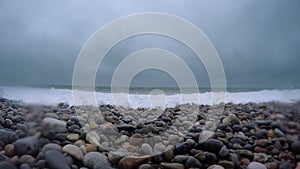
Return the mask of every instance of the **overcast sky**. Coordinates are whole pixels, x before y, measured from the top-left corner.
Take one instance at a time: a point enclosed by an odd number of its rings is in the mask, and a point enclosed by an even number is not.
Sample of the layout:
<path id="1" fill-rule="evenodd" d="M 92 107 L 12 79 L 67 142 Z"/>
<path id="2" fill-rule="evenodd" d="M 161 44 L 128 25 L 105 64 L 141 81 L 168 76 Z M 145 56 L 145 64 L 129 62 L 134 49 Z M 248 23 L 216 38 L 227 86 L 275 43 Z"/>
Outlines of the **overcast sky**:
<path id="1" fill-rule="evenodd" d="M 224 65 L 227 81 L 229 87 L 272 87 L 281 88 L 300 87 L 300 0 L 253 0 L 249 1 L 233 0 L 209 0 L 205 1 L 193 0 L 186 1 L 182 0 L 150 0 L 146 1 L 140 0 L 133 1 L 125 0 L 98 1 L 72 0 L 54 0 L 50 1 L 30 0 L 0 0 L 0 85 L 11 84 L 63 84 L 72 85 L 72 75 L 75 62 L 81 48 L 91 35 L 102 26 L 111 21 L 123 16 L 139 12 L 163 12 L 179 16 L 191 22 L 204 32 L 212 42 L 217 50 Z M 119 43 L 107 54 L 98 71 L 97 78 L 97 85 L 109 86 L 113 72 L 119 63 L 131 53 L 140 49 L 152 47 L 162 48 L 171 51 L 182 58 L 192 70 L 200 87 L 209 85 L 208 76 L 201 62 L 190 49 L 173 39 L 156 35 L 144 35 L 128 39 Z M 133 85 L 148 86 L 176 86 L 174 79 L 165 73 L 154 70 L 139 73 L 132 82 Z"/>

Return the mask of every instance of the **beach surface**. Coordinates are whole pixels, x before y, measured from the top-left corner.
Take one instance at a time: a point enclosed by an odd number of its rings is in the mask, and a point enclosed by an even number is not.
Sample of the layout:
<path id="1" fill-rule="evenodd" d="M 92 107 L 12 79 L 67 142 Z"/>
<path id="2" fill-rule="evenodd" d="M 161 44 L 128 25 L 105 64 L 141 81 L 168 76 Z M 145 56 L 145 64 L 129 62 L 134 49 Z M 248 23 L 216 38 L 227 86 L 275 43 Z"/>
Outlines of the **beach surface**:
<path id="1" fill-rule="evenodd" d="M 250 103 L 224 103 L 214 106 L 202 104 L 183 104 L 163 109 L 159 108 L 134 108 L 104 104 L 97 106 L 71 106 L 66 103 L 52 104 L 34 104 L 0 98 L 0 168 L 13 169 L 17 168 L 24 169 L 36 168 L 65 169 L 84 169 L 88 168 L 95 169 L 113 168 L 130 169 L 138 168 L 143 169 L 183 169 L 187 168 L 232 169 L 244 168 L 255 169 L 289 169 L 300 168 L 300 102 L 290 101 L 283 103 L 278 102 Z M 53 98 L 44 97 L 45 100 Z"/>

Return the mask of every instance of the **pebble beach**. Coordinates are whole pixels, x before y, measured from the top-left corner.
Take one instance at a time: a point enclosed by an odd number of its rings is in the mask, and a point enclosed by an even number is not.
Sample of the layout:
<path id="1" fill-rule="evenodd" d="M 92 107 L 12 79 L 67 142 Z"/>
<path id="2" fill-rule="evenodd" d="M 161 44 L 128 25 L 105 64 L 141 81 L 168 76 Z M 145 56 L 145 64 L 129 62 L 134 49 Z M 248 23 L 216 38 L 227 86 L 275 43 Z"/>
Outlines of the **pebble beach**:
<path id="1" fill-rule="evenodd" d="M 300 169 L 300 102 L 282 103 L 277 102 L 236 104 L 230 103 L 219 105 L 223 109 L 217 109 L 213 106 L 190 104 L 179 105 L 173 108 L 159 109 L 135 108 L 125 108 L 120 106 L 102 105 L 97 107 L 89 106 L 73 106 L 63 103 L 54 106 L 29 104 L 0 98 L 0 169 L 111 169 L 115 168 L 126 169 L 188 169 L 192 168 L 209 169 Z"/>

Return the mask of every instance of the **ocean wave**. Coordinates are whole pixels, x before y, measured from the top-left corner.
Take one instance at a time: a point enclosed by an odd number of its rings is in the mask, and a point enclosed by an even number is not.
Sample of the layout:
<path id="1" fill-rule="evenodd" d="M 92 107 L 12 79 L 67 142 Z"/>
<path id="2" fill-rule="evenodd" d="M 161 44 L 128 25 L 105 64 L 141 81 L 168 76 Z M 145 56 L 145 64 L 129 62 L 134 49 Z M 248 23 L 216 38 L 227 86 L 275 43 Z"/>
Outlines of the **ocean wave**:
<path id="1" fill-rule="evenodd" d="M 236 92 L 221 92 L 217 93 L 209 92 L 189 94 L 176 94 L 168 95 L 160 94 L 156 95 L 142 94 L 134 94 L 118 93 L 114 94 L 110 93 L 95 92 L 95 97 L 98 104 L 105 104 L 118 105 L 126 107 L 139 108 L 137 107 L 145 108 L 149 108 L 158 107 L 162 108 L 169 107 L 174 107 L 177 105 L 186 103 L 195 104 L 199 104 L 210 105 L 214 104 L 213 101 L 213 97 L 217 97 L 218 102 L 230 103 L 228 102 L 237 103 L 246 103 L 250 102 L 257 103 L 277 101 L 278 102 L 290 103 L 300 101 L 300 89 L 294 89 L 290 90 L 264 90 L 258 91 Z M 42 88 L 32 88 L 10 87 L 0 87 L 0 96 L 8 99 L 21 101 L 30 104 L 34 104 L 55 105 L 59 103 L 66 103 L 70 105 L 74 105 L 72 90 L 68 89 Z M 127 97 L 125 99 L 117 102 L 114 98 L 120 95 Z"/>

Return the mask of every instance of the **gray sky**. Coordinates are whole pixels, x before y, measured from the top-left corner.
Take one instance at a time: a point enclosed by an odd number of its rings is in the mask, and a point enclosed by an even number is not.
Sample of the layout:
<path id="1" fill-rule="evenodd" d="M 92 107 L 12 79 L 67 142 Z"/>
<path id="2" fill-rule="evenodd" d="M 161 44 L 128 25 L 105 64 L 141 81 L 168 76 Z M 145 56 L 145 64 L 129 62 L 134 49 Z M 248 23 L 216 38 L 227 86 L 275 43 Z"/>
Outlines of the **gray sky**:
<path id="1" fill-rule="evenodd" d="M 63 1 L 57 0 L 50 1 L 30 0 L 24 1 L 18 0 L 0 0 L 0 84 L 71 84 L 74 65 L 79 52 L 83 45 L 93 33 L 106 23 L 123 16 L 139 12 L 164 12 L 179 16 L 191 22 L 204 32 L 210 39 L 217 50 L 224 65 L 227 81 L 229 87 L 275 87 L 279 88 L 300 87 L 300 80 L 299 76 L 300 70 L 300 0 L 294 0 L 253 0 L 249 1 L 233 0 L 229 1 L 225 0 L 204 1 L 194 0 L 185 1 L 173 0 L 151 0 L 145 1 L 141 0 L 133 1 L 121 0 L 103 1 L 67 0 Z M 167 49 L 181 57 L 193 71 L 200 87 L 209 85 L 208 76 L 202 64 L 190 50 L 179 42 L 169 38 L 155 35 L 144 35 L 128 39 L 116 45 L 106 56 L 98 71 L 97 78 L 97 85 L 109 85 L 114 70 L 121 61 L 132 52 L 143 48 L 156 47 Z M 139 73 L 132 82 L 133 85 L 162 86 L 175 86 L 175 81 L 164 72 L 154 70 Z"/>

